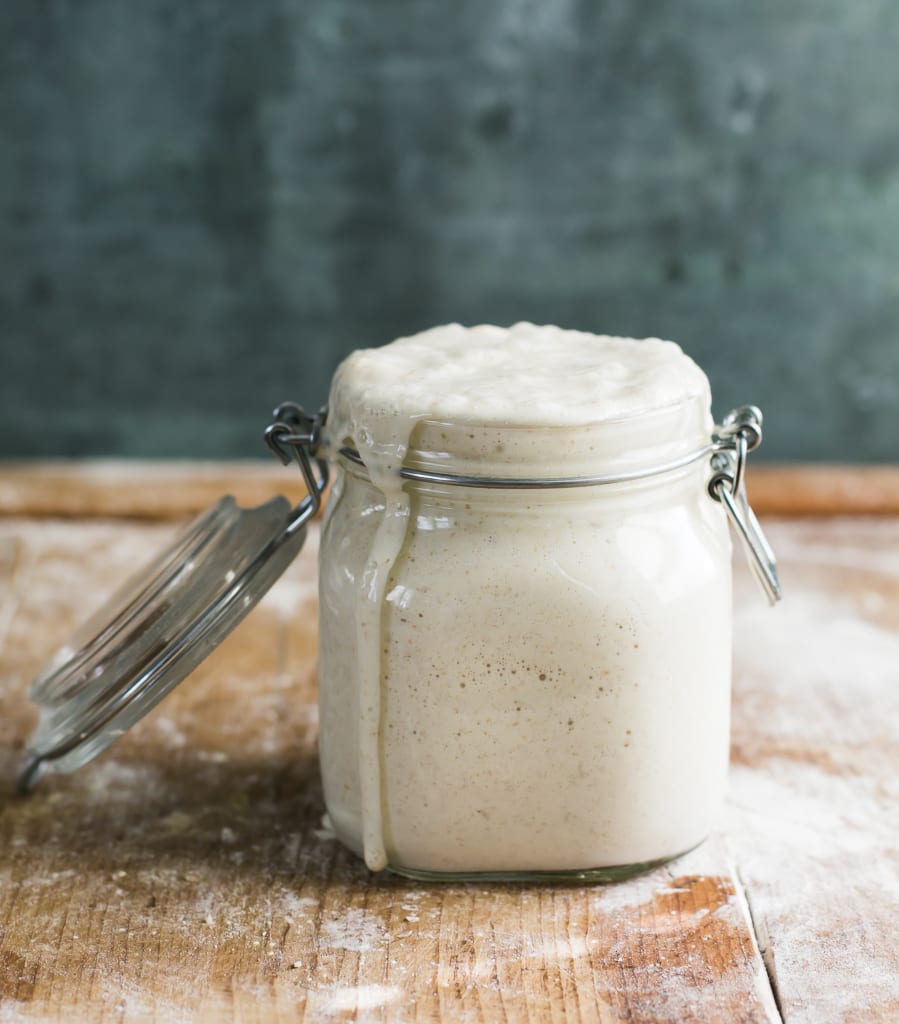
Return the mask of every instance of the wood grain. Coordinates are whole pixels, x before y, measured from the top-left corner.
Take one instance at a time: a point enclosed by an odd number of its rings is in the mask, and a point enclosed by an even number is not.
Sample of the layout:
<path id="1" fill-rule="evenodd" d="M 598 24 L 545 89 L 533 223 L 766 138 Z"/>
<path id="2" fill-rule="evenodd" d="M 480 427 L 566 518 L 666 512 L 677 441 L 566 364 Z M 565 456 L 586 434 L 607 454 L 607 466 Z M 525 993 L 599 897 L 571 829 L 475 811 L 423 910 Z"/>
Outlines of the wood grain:
<path id="1" fill-rule="evenodd" d="M 758 937 L 777 986 L 785 1020 L 792 1023 L 899 1021 L 899 953 L 896 943 L 899 909 L 899 520 L 863 521 L 838 519 L 773 526 L 769 534 L 779 557 L 787 600 L 772 615 L 761 605 L 741 572 L 736 607 L 737 644 L 730 808 L 725 827 L 751 904 Z"/>
<path id="2" fill-rule="evenodd" d="M 809 1022 L 892 1022 L 899 1017 L 899 961 L 890 937 L 899 913 L 895 824 L 899 817 L 896 775 L 899 630 L 899 522 L 841 520 L 772 524 L 770 532 L 783 563 L 788 602 L 771 613 L 739 572 L 732 797 L 721 831 L 702 847 L 663 870 L 616 886 L 431 885 L 371 874 L 324 829 L 315 747 L 316 530 L 307 548 L 266 600 L 193 677 L 97 762 L 73 776 L 49 776 L 29 800 L 13 797 L 12 776 L 34 716 L 23 695 L 26 684 L 48 653 L 112 586 L 172 533 L 166 523 L 3 520 L 0 531 L 0 1021 L 429 1021 L 766 1022 Z"/>
<path id="3" fill-rule="evenodd" d="M 20 462 L 0 463 L 0 515 L 73 518 L 102 516 L 150 520 L 178 518 L 197 514 L 226 493 L 233 493 L 244 505 L 258 504 L 281 492 L 297 502 L 305 491 L 296 468 L 281 466 L 273 459 L 236 462 L 160 462 L 104 460 Z M 759 514 L 785 517 L 844 515 L 899 515 L 899 466 L 770 465 L 754 463 L 749 470 L 748 483 L 752 504 Z"/>
<path id="4" fill-rule="evenodd" d="M 232 494 L 244 505 L 257 505 L 282 492 L 296 502 L 304 495 L 303 481 L 296 467 L 283 467 L 273 457 L 269 460 L 249 460 L 241 462 L 160 462 L 111 460 L 15 462 L 0 463 L 0 514 L 44 518 L 112 517 L 150 520 L 180 518 L 197 514 L 226 494 Z"/>
<path id="5" fill-rule="evenodd" d="M 853 515 L 899 516 L 899 467 L 894 465 L 872 466 L 853 465 L 763 464 L 750 466 L 747 485 L 753 505 L 759 514 L 785 517 Z"/>

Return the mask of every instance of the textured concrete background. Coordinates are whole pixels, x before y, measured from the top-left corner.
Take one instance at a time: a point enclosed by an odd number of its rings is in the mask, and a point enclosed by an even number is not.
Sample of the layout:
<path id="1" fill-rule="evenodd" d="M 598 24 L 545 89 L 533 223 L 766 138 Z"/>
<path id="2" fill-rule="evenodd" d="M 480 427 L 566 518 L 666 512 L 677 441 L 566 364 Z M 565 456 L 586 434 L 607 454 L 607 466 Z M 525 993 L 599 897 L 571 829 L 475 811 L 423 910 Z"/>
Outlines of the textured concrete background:
<path id="1" fill-rule="evenodd" d="M 189 0 L 10 0 L 0 13 L 0 455 L 101 454 L 232 456 L 262 453 L 258 436 L 273 403 L 287 397 L 318 405 L 341 355 L 437 323 L 530 319 L 607 332 L 673 336 L 707 368 L 719 411 L 752 400 L 768 413 L 767 457 L 890 461 L 899 457 L 899 8 L 895 0 L 758 0 L 743 4 L 701 0 L 416 0 Z"/>

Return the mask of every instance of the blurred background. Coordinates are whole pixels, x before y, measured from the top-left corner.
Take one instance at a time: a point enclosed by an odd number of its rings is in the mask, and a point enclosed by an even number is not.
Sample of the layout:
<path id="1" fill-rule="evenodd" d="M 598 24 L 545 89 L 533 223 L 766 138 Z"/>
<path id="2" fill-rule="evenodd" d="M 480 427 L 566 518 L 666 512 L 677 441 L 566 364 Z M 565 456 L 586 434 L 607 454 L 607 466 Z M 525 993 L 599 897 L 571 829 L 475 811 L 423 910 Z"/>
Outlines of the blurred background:
<path id="1" fill-rule="evenodd" d="M 272 405 L 287 398 L 320 405 L 335 367 L 345 353 L 446 321 L 509 323 L 523 318 L 601 332 L 673 337 L 710 373 L 718 415 L 740 402 L 762 405 L 768 429 L 760 458 L 888 462 L 899 457 L 899 9 L 894 0 L 756 0 L 752 3 L 636 0 L 254 0 L 250 4 L 214 0 L 29 0 L 0 4 L 0 456 L 266 457 L 260 438 Z"/>

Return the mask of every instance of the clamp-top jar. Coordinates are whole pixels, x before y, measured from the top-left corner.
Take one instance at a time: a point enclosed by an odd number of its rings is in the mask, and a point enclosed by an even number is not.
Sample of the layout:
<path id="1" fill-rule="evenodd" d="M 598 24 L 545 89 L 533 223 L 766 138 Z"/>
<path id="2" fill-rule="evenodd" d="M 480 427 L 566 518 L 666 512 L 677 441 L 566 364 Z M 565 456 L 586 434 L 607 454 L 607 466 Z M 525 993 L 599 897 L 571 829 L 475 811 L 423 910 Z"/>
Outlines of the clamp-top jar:
<path id="1" fill-rule="evenodd" d="M 280 407 L 266 437 L 279 457 L 298 461 L 310 496 L 292 512 L 282 499 L 243 513 L 225 500 L 120 597 L 112 623 L 65 651 L 35 687 L 43 711 L 22 779 L 27 789 L 47 763 L 69 771 L 97 752 L 158 700 L 245 614 L 297 551 L 327 483 L 329 463 L 338 470 L 325 512 L 320 559 L 320 749 L 326 804 L 334 830 L 369 866 L 419 877 L 623 877 L 683 853 L 706 836 L 724 796 L 729 736 L 731 613 L 729 517 L 770 600 L 780 596 L 774 560 L 745 497 L 745 457 L 761 440 L 761 414 L 751 406 L 737 410 L 716 427 L 711 419 L 708 380 L 673 343 L 610 338 L 521 324 L 509 329 L 447 327 L 350 356 L 337 371 L 326 412 L 310 417 L 294 404 Z M 152 661 L 127 655 L 132 635 L 137 649 L 162 652 Z"/>
<path id="2" fill-rule="evenodd" d="M 337 834 L 375 869 L 386 867 L 414 876 L 577 874 L 601 879 L 621 877 L 684 852 L 704 838 L 724 795 L 729 737 L 731 601 L 729 514 L 754 552 L 753 563 L 772 598 L 778 589 L 772 558 L 745 501 L 741 475 L 746 453 L 761 440 L 758 410 L 740 409 L 720 429 L 712 427 L 707 379 L 672 343 L 594 337 L 524 324 L 511 329 L 448 327 L 349 357 L 335 377 L 324 434 L 339 471 L 326 513 L 321 551 L 320 745 L 326 803 Z"/>

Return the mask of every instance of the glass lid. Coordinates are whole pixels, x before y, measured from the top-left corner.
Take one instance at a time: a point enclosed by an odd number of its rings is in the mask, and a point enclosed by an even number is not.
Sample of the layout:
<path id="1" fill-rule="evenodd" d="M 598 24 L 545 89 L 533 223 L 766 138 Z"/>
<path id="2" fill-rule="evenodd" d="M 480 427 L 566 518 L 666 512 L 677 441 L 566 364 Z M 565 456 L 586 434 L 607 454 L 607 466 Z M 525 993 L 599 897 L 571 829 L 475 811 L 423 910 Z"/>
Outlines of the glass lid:
<path id="1" fill-rule="evenodd" d="M 305 527 L 291 530 L 292 506 L 281 496 L 257 508 L 241 509 L 232 497 L 225 497 L 193 522 L 154 562 L 126 583 L 65 645 L 32 683 L 28 696 L 40 706 L 39 722 L 28 743 L 28 756 L 19 781 L 20 790 L 29 791 L 47 766 L 63 772 L 74 771 L 101 752 L 160 701 L 206 657 L 261 599 L 297 554 L 305 538 Z"/>
<path id="2" fill-rule="evenodd" d="M 256 508 L 242 509 L 230 495 L 221 499 L 183 531 L 167 549 L 119 590 L 58 652 L 30 686 L 29 696 L 39 707 L 38 725 L 27 743 L 27 756 L 19 778 L 20 792 L 30 791 L 45 769 L 72 772 L 104 750 L 169 693 L 244 619 L 287 568 L 305 542 L 306 524 L 318 510 L 328 477 L 326 464 L 316 457 L 319 422 L 289 403 L 276 409 L 276 420 L 265 433 L 268 446 L 285 462 L 296 460 L 310 492 L 296 508 L 280 496 Z"/>

